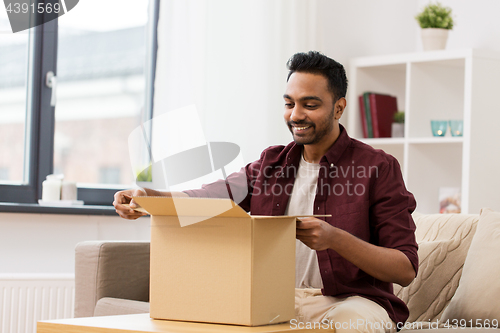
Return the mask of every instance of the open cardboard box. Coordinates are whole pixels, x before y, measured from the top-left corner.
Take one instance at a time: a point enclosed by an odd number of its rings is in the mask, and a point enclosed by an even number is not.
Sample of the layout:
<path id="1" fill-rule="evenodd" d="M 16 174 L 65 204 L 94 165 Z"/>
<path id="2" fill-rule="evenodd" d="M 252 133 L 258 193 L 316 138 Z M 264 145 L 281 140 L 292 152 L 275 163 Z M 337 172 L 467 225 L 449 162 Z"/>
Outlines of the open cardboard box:
<path id="1" fill-rule="evenodd" d="M 150 318 L 254 326 L 284 322 L 294 319 L 295 249 L 296 216 L 251 216 L 231 200 L 225 199 L 148 197 L 134 197 L 135 201 L 151 215 L 151 249 Z"/>

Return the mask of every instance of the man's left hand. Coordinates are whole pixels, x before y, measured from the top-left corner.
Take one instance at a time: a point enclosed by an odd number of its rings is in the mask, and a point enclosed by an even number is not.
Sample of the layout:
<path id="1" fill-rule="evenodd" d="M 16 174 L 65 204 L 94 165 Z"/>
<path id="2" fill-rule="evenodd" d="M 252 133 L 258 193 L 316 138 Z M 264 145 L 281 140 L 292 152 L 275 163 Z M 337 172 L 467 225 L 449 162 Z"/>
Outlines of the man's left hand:
<path id="1" fill-rule="evenodd" d="M 297 221 L 296 228 L 296 238 L 312 249 L 318 251 L 325 250 L 332 247 L 331 246 L 335 229 L 336 228 L 326 222 L 313 217 L 304 217 Z"/>

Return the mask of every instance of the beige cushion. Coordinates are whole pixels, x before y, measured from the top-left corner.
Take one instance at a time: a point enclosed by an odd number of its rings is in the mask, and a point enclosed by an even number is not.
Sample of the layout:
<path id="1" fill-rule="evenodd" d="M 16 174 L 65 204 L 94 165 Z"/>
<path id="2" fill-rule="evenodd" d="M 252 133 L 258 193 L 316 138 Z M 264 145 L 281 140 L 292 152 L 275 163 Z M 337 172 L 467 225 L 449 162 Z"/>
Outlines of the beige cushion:
<path id="1" fill-rule="evenodd" d="M 120 298 L 147 302 L 149 298 L 149 276 L 150 246 L 149 242 L 119 241 L 87 241 L 77 244 L 75 252 L 75 317 L 86 317 L 93 316 L 96 304 L 99 299 L 106 297 Z"/>
<path id="2" fill-rule="evenodd" d="M 500 213 L 486 208 L 481 211 L 476 233 L 471 244 L 468 254 L 466 258 L 460 283 L 458 288 L 448 307 L 443 314 L 442 321 L 458 319 L 472 320 L 473 326 L 477 319 L 483 321 L 487 319 L 491 322 L 493 319 L 500 320 L 500 289 L 498 286 L 500 274 Z"/>
<path id="3" fill-rule="evenodd" d="M 414 219 L 417 226 L 416 235 L 419 246 L 419 271 L 414 281 L 408 286 L 403 288 L 398 285 L 394 285 L 394 293 L 406 303 L 410 311 L 408 322 L 434 320 L 438 319 L 455 292 L 462 272 L 462 267 L 474 234 L 478 219 L 478 215 L 452 214 L 440 214 L 424 215 L 414 214 Z"/>
<path id="4" fill-rule="evenodd" d="M 103 316 L 120 315 L 124 315 L 144 313 L 149 313 L 149 303 L 147 302 L 138 301 L 122 299 L 112 298 L 107 297 L 99 300 L 96 305 L 94 312 L 94 316 Z"/>

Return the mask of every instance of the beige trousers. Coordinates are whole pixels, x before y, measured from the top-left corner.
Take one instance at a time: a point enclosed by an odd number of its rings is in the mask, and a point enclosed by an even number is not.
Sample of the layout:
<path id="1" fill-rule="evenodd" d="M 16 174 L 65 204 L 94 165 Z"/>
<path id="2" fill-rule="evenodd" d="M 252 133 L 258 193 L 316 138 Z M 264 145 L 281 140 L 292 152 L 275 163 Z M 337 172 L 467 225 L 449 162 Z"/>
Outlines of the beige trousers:
<path id="1" fill-rule="evenodd" d="M 315 328 L 325 332 L 330 331 L 340 333 L 360 332 L 365 333 L 392 333 L 396 332 L 396 325 L 389 317 L 385 309 L 375 302 L 359 296 L 355 296 L 344 298 L 338 298 L 330 296 L 323 296 L 320 289 L 295 289 L 295 312 L 296 318 L 295 322 L 290 323 L 298 328 Z"/>

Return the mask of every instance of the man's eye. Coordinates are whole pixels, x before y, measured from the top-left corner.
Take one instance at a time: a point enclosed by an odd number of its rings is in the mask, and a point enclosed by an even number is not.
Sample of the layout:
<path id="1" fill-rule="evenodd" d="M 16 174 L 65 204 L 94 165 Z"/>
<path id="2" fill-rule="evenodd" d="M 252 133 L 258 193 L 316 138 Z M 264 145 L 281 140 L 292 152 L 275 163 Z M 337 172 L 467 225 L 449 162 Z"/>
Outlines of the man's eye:
<path id="1" fill-rule="evenodd" d="M 314 108 L 315 108 L 318 106 L 314 104 L 308 104 L 304 106 L 307 108 L 311 108 L 309 109 Z"/>
<path id="2" fill-rule="evenodd" d="M 286 103 L 285 106 L 287 108 L 293 108 L 293 104 L 291 103 Z"/>

